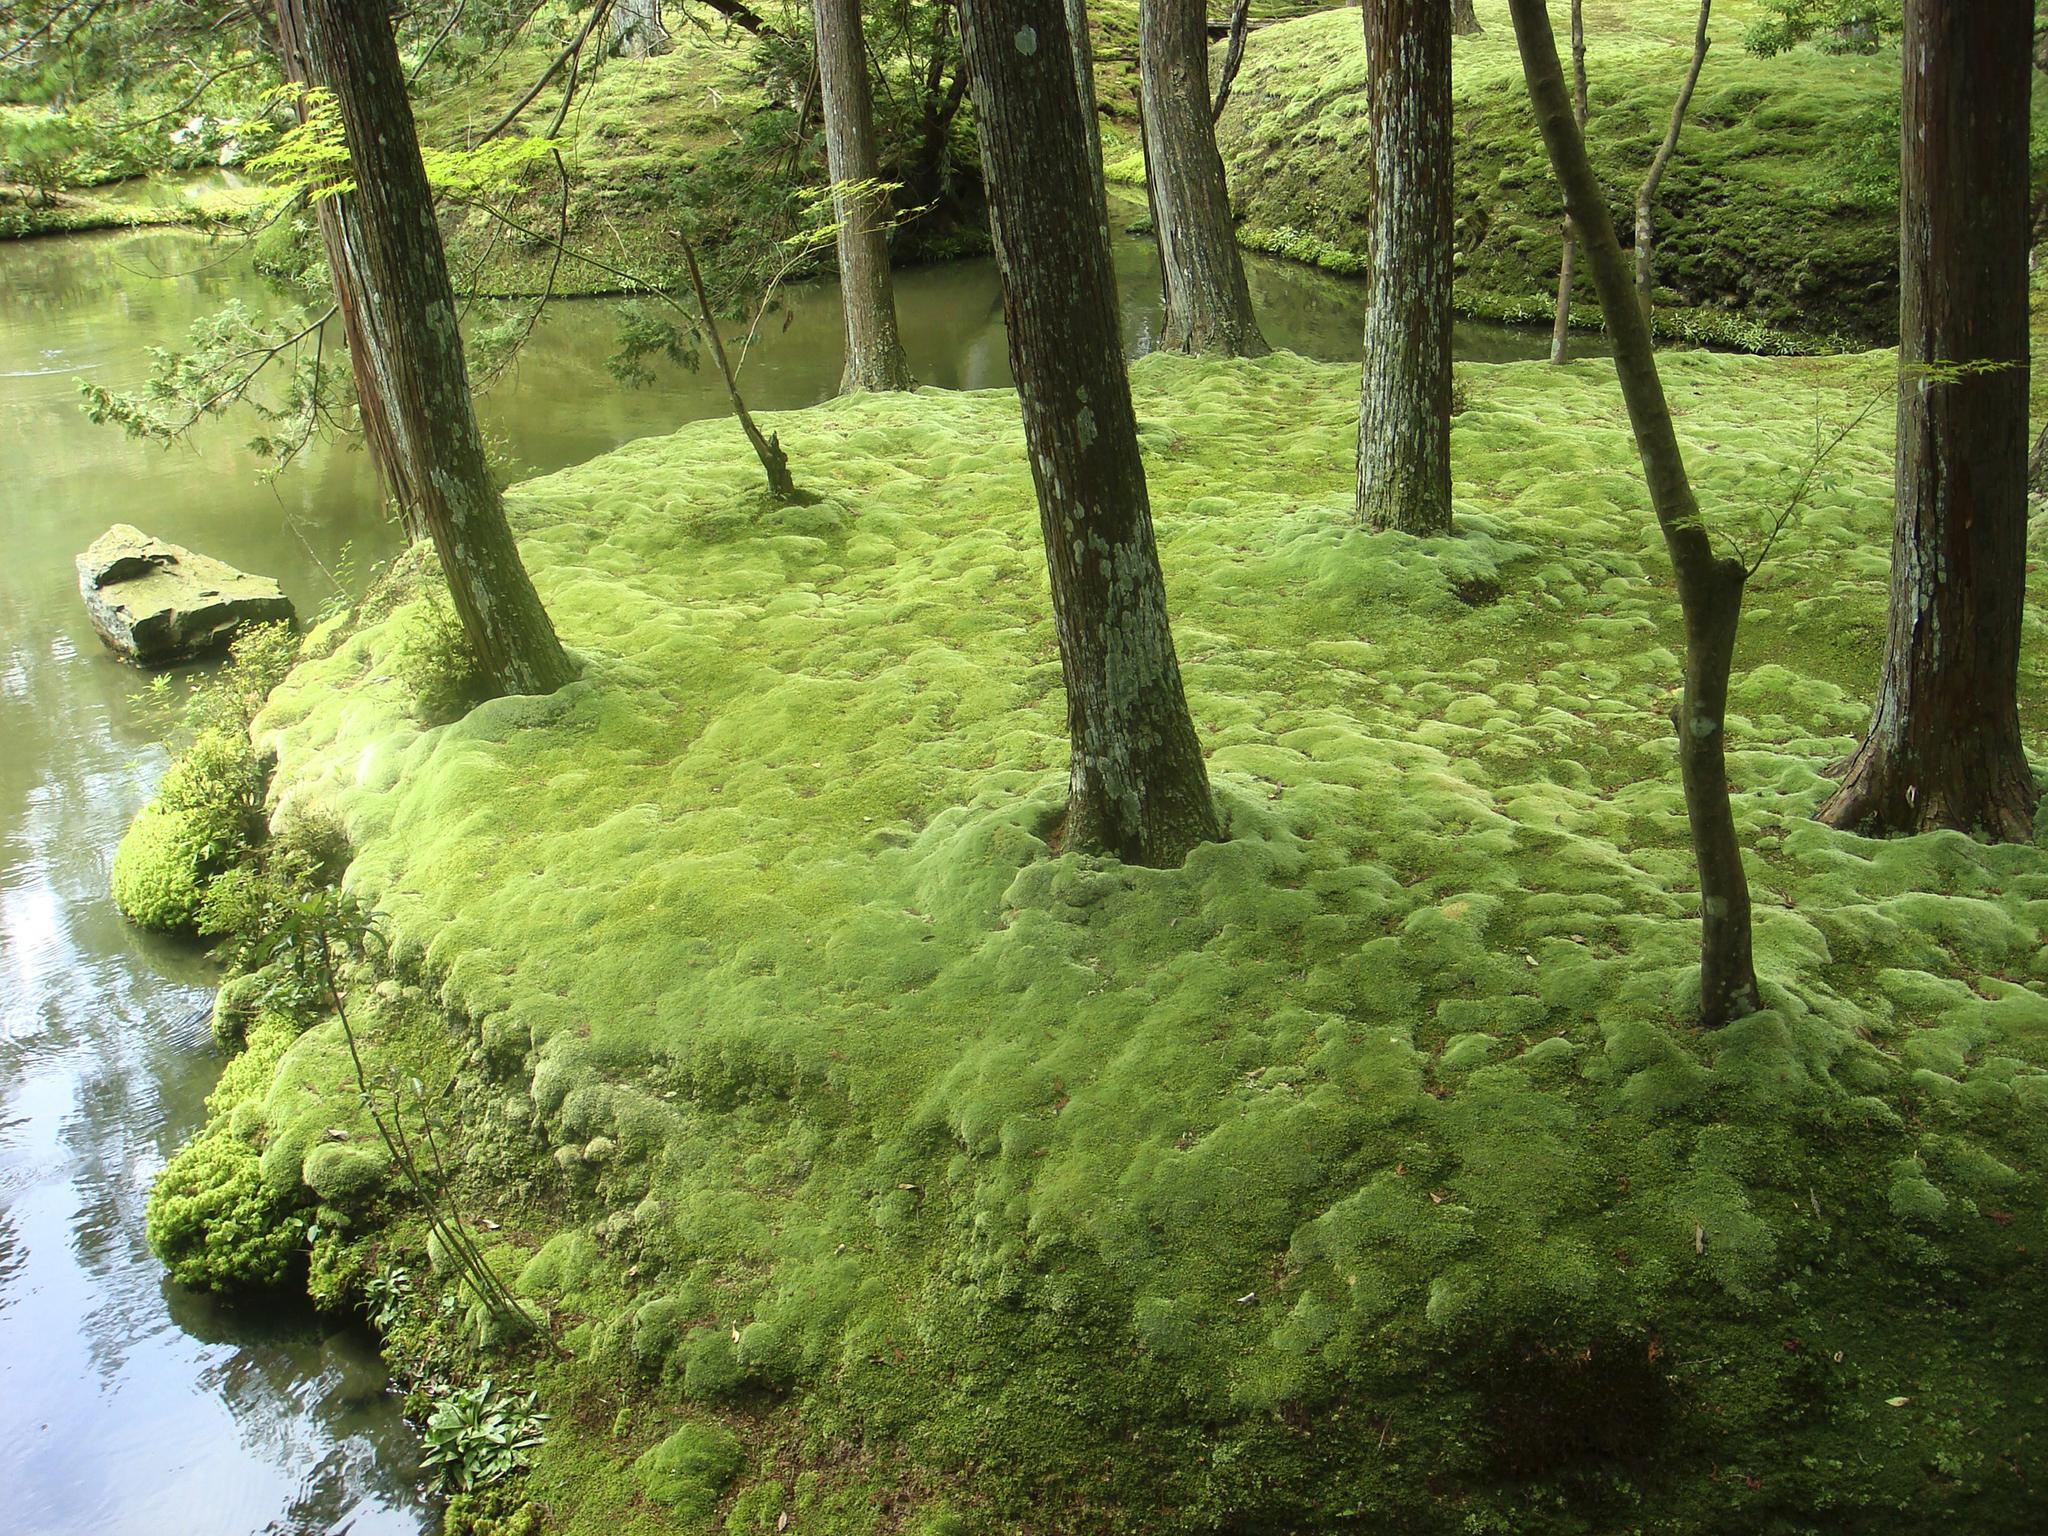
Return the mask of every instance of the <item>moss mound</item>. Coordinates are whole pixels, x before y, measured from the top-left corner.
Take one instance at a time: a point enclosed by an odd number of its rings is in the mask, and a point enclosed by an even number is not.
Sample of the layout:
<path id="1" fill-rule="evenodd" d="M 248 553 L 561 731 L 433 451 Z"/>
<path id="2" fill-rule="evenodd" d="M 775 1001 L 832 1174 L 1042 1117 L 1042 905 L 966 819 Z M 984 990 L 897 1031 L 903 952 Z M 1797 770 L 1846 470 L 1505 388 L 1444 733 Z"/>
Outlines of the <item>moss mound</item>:
<path id="1" fill-rule="evenodd" d="M 1738 0 L 1715 7 L 1710 49 L 1677 154 L 1662 184 L 1658 204 L 1659 326 L 1673 334 L 1768 349 L 1788 343 L 1758 330 L 1886 344 L 1897 336 L 1897 47 L 1866 56 L 1803 49 L 1771 60 L 1746 54 L 1740 38 L 1764 8 Z M 1363 48 L 1356 9 L 1305 18 L 1253 32 L 1219 135 L 1246 243 L 1346 271 L 1364 264 L 1372 178 Z M 1458 297 L 1468 312 L 1508 319 L 1546 320 L 1554 303 L 1562 207 L 1530 110 L 1505 0 L 1476 0 L 1484 35 L 1455 40 L 1454 65 Z M 1588 0 L 1585 9 L 1590 104 L 1588 146 L 1627 241 L 1636 193 L 1662 139 L 1688 63 L 1697 13 L 1695 0 Z M 1597 321 L 1597 301 L 1586 278 L 1576 299 L 1584 321 Z M 2037 91 L 2036 142 L 2048 135 L 2048 101 Z"/>
<path id="2" fill-rule="evenodd" d="M 1475 366 L 1454 435 L 1457 538 L 1368 536 L 1350 516 L 1357 372 L 1280 356 L 1250 364 L 1146 358 L 1133 375 L 1181 656 L 1230 835 L 1169 872 L 1048 853 L 1068 755 L 1035 508 L 1011 393 L 859 397 L 773 420 L 818 505 L 765 507 L 746 445 L 728 423 L 701 423 L 515 490 L 529 565 L 586 674 L 550 699 L 500 699 L 427 730 L 388 668 L 405 615 L 378 615 L 292 676 L 257 724 L 281 757 L 283 794 L 341 815 L 404 970 L 423 970 L 467 1029 L 463 1153 L 502 1195 L 500 1242 L 570 1358 L 540 1369 L 553 1420 L 531 1489 L 573 1531 L 757 1529 L 994 1529 L 1022 1518 L 1097 1531 L 2029 1530 L 2048 1414 L 2039 1385 L 2048 1099 L 2048 851 L 1940 836 L 1872 844 L 1809 819 L 1866 713 L 1885 608 L 1889 430 L 1864 425 L 1753 585 L 1729 727 L 1768 1012 L 1707 1038 L 1688 1027 L 1697 903 L 1665 709 L 1678 675 L 1678 613 L 1608 367 Z M 1705 505 L 1739 539 L 1771 522 L 1820 416 L 1846 420 L 1892 373 L 1888 356 L 1782 362 L 1697 354 L 1664 360 Z M 683 1406 L 726 1425 L 746 1452 L 717 1486 L 658 1445 Z M 2030 613 L 2025 718 L 2041 749 L 2048 624 Z"/>
<path id="3" fill-rule="evenodd" d="M 237 861 L 262 831 L 260 812 L 270 765 L 240 733 L 222 728 L 203 731 L 167 770 L 154 799 L 139 814 L 117 847 L 111 870 L 112 893 L 119 911 L 141 927 L 162 932 L 190 932 L 197 923 L 207 882 Z"/>

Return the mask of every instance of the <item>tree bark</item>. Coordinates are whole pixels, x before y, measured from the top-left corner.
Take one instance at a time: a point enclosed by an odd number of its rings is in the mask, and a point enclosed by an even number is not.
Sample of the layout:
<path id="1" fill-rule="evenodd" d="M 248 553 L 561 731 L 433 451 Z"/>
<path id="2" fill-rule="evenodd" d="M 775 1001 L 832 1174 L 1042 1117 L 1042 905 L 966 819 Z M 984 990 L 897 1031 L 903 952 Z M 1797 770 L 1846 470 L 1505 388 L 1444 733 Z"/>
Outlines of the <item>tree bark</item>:
<path id="1" fill-rule="evenodd" d="M 1741 561 L 1716 556 L 1688 478 L 1656 364 L 1654 344 L 1634 293 L 1608 208 L 1573 117 L 1545 0 L 1508 0 L 1528 87 L 1544 141 L 1594 277 L 1614 351 L 1616 369 L 1652 502 L 1675 573 L 1686 636 L 1683 696 L 1674 716 L 1686 808 L 1700 876 L 1702 904 L 1701 1023 L 1716 1027 L 1758 1010 L 1762 1006 L 1753 965 L 1749 892 L 1732 813 L 1725 762 L 1725 713 L 1734 642 L 1747 572 Z"/>
<path id="2" fill-rule="evenodd" d="M 866 56 L 858 0 L 815 0 L 813 8 L 829 173 L 834 184 L 834 213 L 845 332 L 845 358 L 841 392 L 909 389 L 914 383 L 899 339 L 888 244 L 888 196 L 878 189 L 880 173 Z"/>
<path id="3" fill-rule="evenodd" d="M 1451 39 L 1449 10 L 1441 0 L 1365 0 L 1363 11 L 1375 177 L 1357 459 L 1356 507 L 1366 526 L 1428 536 L 1449 533 L 1451 525 L 1450 434 L 1452 385 L 1452 245 L 1453 237 Z"/>
<path id="4" fill-rule="evenodd" d="M 332 91 L 338 107 L 356 188 L 339 199 L 346 208 L 321 222 L 347 324 L 356 387 L 374 433 L 386 438 L 379 459 L 395 498 L 410 508 L 435 544 L 455 608 L 482 671 L 500 693 L 550 693 L 575 675 L 518 554 L 478 432 L 445 256 L 387 10 L 343 0 L 276 0 L 283 50 L 294 79 Z"/>
<path id="5" fill-rule="evenodd" d="M 1895 514 L 1887 644 L 1872 725 L 1820 817 L 1834 826 L 1879 833 L 1951 828 L 2017 842 L 2031 838 L 2038 793 L 2019 729 L 2017 678 L 2025 596 L 2028 428 L 2028 116 L 2032 6 L 2029 0 L 1908 0 L 1905 7 L 1901 214 L 1901 333 Z"/>
<path id="6" fill-rule="evenodd" d="M 1110 241 L 1098 106 L 1095 84 L 1093 55 L 1084 0 L 1063 0 L 1070 45 L 1076 93 L 1084 115 L 1084 138 L 1087 154 L 1091 200 L 1106 244 Z"/>
<path id="7" fill-rule="evenodd" d="M 1121 343 L 1114 275 L 1106 242 L 1099 238 L 1086 169 L 1085 125 L 1073 82 L 1071 45 L 1061 0 L 961 0 L 962 26 L 987 186 L 1009 343 L 1041 518 L 1072 747 L 1065 847 L 1107 852 L 1127 862 L 1161 866 L 1179 864 L 1194 845 L 1221 835 L 1172 642 Z"/>
<path id="8" fill-rule="evenodd" d="M 1635 279 L 1638 302 L 1647 321 L 1653 314 L 1654 261 L 1654 206 L 1658 187 L 1674 155 L 1709 45 L 1708 30 L 1712 0 L 1701 0 L 1694 45 L 1689 68 L 1664 138 L 1638 195 L 1635 213 Z"/>
<path id="9" fill-rule="evenodd" d="M 660 0 L 615 0 L 609 19 L 609 43 L 613 55 L 637 58 L 644 58 L 668 52 L 673 46 L 668 30 L 662 19 Z"/>
<path id="10" fill-rule="evenodd" d="M 1164 349 L 1229 356 L 1260 356 L 1270 351 L 1254 316 L 1232 218 L 1223 164 L 1215 140 L 1209 89 L 1205 7 L 1200 0 L 1140 0 L 1139 67 L 1148 167 L 1156 202 L 1155 228 L 1165 269 L 1166 309 L 1161 341 Z"/>
<path id="11" fill-rule="evenodd" d="M 1560 365 L 1568 359 L 1570 317 L 1575 276 L 1575 234 L 1568 215 L 1563 222 L 1560 271 L 1550 361 Z M 1589 113 L 1582 0 L 1571 0 L 1570 17 L 1575 122 L 1583 139 Z"/>
<path id="12" fill-rule="evenodd" d="M 1450 0 L 1452 33 L 1457 36 L 1482 35 L 1484 30 L 1476 15 L 1473 0 Z"/>

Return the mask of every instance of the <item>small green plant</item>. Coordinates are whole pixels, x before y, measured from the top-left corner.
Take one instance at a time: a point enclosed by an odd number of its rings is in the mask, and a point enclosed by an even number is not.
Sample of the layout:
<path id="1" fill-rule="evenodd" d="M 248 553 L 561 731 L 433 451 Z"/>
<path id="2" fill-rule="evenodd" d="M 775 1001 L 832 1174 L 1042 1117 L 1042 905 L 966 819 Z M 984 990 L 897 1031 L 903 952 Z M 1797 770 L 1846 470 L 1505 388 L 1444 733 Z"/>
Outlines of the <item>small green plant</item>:
<path id="1" fill-rule="evenodd" d="M 411 697 L 416 713 L 428 724 L 444 724 L 459 718 L 488 694 L 488 685 L 451 604 L 433 591 L 399 620 L 399 635 L 390 660 L 391 672 Z"/>
<path id="2" fill-rule="evenodd" d="M 380 1335 L 387 1335 L 411 1315 L 416 1293 L 409 1271 L 401 1265 L 390 1264 L 369 1278 L 364 1284 L 364 1301 L 369 1321 Z"/>
<path id="3" fill-rule="evenodd" d="M 439 1493 L 466 1493 L 493 1484 L 530 1465 L 530 1453 L 543 1443 L 546 1415 L 537 1411 L 537 1393 L 492 1395 L 494 1384 L 488 1376 L 470 1387 L 449 1389 L 429 1418 L 423 1436 L 423 1464 Z"/>

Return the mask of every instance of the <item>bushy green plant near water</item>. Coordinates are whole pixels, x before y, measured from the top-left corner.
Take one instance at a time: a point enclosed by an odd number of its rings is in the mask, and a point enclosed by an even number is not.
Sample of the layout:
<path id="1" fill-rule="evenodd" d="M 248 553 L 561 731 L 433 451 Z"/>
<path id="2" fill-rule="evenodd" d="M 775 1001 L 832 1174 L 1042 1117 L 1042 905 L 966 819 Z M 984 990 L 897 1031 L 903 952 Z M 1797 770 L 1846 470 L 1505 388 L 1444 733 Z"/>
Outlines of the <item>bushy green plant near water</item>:
<path id="1" fill-rule="evenodd" d="M 168 735 L 179 747 L 155 794 L 118 845 L 111 871 L 112 894 L 120 911 L 139 926 L 162 932 L 192 932 L 205 926 L 204 903 L 209 882 L 237 865 L 263 833 L 262 812 L 271 759 L 249 741 L 248 725 L 297 656 L 297 642 L 287 624 L 254 625 L 233 642 L 227 663 L 197 683 L 171 711 Z M 166 673 L 150 685 L 160 700 L 167 700 L 174 683 Z"/>
<path id="2" fill-rule="evenodd" d="M 422 1464 L 437 1492 L 467 1493 L 491 1486 L 529 1466 L 532 1452 L 543 1444 L 546 1415 L 538 1411 L 536 1394 L 496 1393 L 491 1378 L 486 1377 L 471 1386 L 448 1388 L 424 1426 Z"/>
<path id="3" fill-rule="evenodd" d="M 240 732 L 211 728 L 202 731 L 167 770 L 155 798 L 142 810 L 117 847 L 111 871 L 112 894 L 120 911 L 139 926 L 161 932 L 189 932 L 197 928 L 208 881 L 235 864 L 261 832 L 261 808 L 269 764 Z"/>
<path id="4" fill-rule="evenodd" d="M 355 835 L 350 889 L 376 902 L 397 973 L 429 977 L 458 1034 L 460 1158 L 505 1182 L 489 1259 L 562 1343 L 534 1380 L 555 1416 L 527 1488 L 572 1531 L 773 1526 L 868 1533 L 885 1492 L 893 1523 L 995 1529 L 1028 1519 L 1101 1531 L 2030 1530 L 2047 1419 L 2037 1257 L 2048 1238 L 2048 851 L 1940 835 L 1873 844 L 1810 820 L 1867 714 L 1885 622 L 1891 441 L 1880 411 L 1849 433 L 1751 586 L 1729 719 L 1736 814 L 1750 856 L 1766 1012 L 1707 1037 L 1690 1029 L 1697 903 L 1667 715 L 1682 633 L 1608 364 L 1471 366 L 1453 445 L 1457 538 L 1365 534 L 1350 515 L 1357 372 L 1281 356 L 1244 364 L 1148 357 L 1132 373 L 1177 643 L 1230 836 L 1165 872 L 1050 852 L 1068 753 L 1035 501 L 1009 392 L 847 398 L 780 424 L 816 445 L 816 505 L 763 510 L 738 430 L 705 422 L 516 489 L 509 501 L 536 584 L 587 671 L 553 697 L 495 699 L 428 731 L 389 666 L 405 610 L 380 611 L 292 676 L 257 722 L 290 796 L 334 809 Z M 1894 372 L 1889 356 L 1793 361 L 1678 353 L 1662 363 L 1703 499 L 1724 528 L 1766 527 L 1811 455 L 1814 420 L 1851 421 Z M 335 1078 L 332 1039 L 309 1031 L 267 1100 L 289 1109 Z M 2025 655 L 2048 655 L 2048 567 L 2034 573 Z M 2028 663 L 2022 715 L 2040 753 L 2048 677 Z M 266 1132 L 283 1165 L 335 1102 Z M 411 1037 L 367 1029 L 373 1072 Z M 739 1448 L 697 1460 L 710 1423 Z"/>
<path id="5" fill-rule="evenodd" d="M 145 1221 L 149 1244 L 180 1284 L 227 1293 L 275 1288 L 283 1283 L 305 1250 L 308 1201 L 294 1179 L 289 1187 L 265 1178 L 259 1129 L 243 1106 L 260 1102 L 270 1089 L 277 1067 L 299 1033 L 296 1023 L 280 1015 L 266 1015 L 248 1030 L 245 1049 L 230 1062 L 209 1099 L 207 1124 L 172 1157 L 152 1184 Z"/>

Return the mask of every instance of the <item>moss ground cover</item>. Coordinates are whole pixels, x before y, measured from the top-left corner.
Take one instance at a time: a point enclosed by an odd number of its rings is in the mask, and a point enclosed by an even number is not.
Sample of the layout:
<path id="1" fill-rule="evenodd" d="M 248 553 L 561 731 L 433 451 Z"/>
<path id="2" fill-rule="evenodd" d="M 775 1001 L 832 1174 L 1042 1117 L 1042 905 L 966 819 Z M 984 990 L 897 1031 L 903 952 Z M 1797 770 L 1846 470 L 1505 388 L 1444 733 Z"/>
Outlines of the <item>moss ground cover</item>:
<path id="1" fill-rule="evenodd" d="M 1747 55 L 1740 38 L 1762 9 L 1751 0 L 1726 0 L 1714 9 L 1711 47 L 1682 140 L 1658 198 L 1660 324 L 1672 334 L 1754 346 L 1799 345 L 1832 336 L 1887 343 L 1897 331 L 1896 147 L 1899 64 L 1895 46 L 1870 55 L 1832 55 L 1807 48 L 1770 60 Z M 1246 243 L 1348 271 L 1363 264 L 1372 177 L 1359 20 L 1354 10 L 1319 15 L 1254 32 L 1219 133 Z M 1473 314 L 1541 320 L 1554 302 L 1562 205 L 1532 122 L 1505 0 L 1477 0 L 1485 34 L 1454 43 L 1459 302 Z M 1594 165 L 1609 187 L 1620 229 L 1633 230 L 1633 199 L 1665 130 L 1692 44 L 1696 0 L 1587 0 L 1585 7 L 1591 110 L 1588 139 Z M 2048 137 L 2048 102 L 2036 91 L 2036 144 Z M 1581 317 L 1598 319 L 1589 285 L 1579 297 Z"/>
<path id="2" fill-rule="evenodd" d="M 547 1317 L 562 1354 L 535 1370 L 552 1422 L 528 1489 L 566 1531 L 897 1531 L 1614 1531 L 2031 1530 L 2048 1414 L 2039 1269 L 2048 1127 L 2048 851 L 1938 836 L 1875 844 L 1809 820 L 1865 715 L 1885 606 L 1889 417 L 1863 426 L 1753 584 L 1730 725 L 1737 812 L 1751 852 L 1767 1012 L 1708 1038 L 1687 1027 L 1696 927 L 1666 711 L 1677 676 L 1677 610 L 1606 365 L 1470 367 L 1455 439 L 1457 537 L 1367 536 L 1349 516 L 1357 372 L 1280 355 L 1251 364 L 1146 358 L 1133 376 L 1181 657 L 1231 836 L 1169 872 L 1048 853 L 1067 753 L 1035 510 L 1011 393 L 854 397 L 775 421 L 818 505 L 766 507 L 743 439 L 723 422 L 640 442 L 512 493 L 527 560 L 585 676 L 551 699 L 501 699 L 427 729 L 389 669 L 406 608 L 322 636 L 256 724 L 286 801 L 339 813 L 358 853 L 348 879 L 385 914 L 397 970 L 432 986 L 455 1031 L 363 1025 L 430 1083 L 457 1072 L 466 1164 L 491 1196 L 490 1258 Z M 1737 538 L 1770 517 L 1821 420 L 1850 417 L 1890 372 L 1886 356 L 1786 361 L 1692 354 L 1665 360 L 1680 427 L 1710 513 Z M 265 1168 L 352 1138 L 353 1084 L 327 1026 L 307 1033 L 240 1127 Z M 2024 718 L 2042 751 L 2048 639 L 2038 601 L 2029 615 Z"/>

